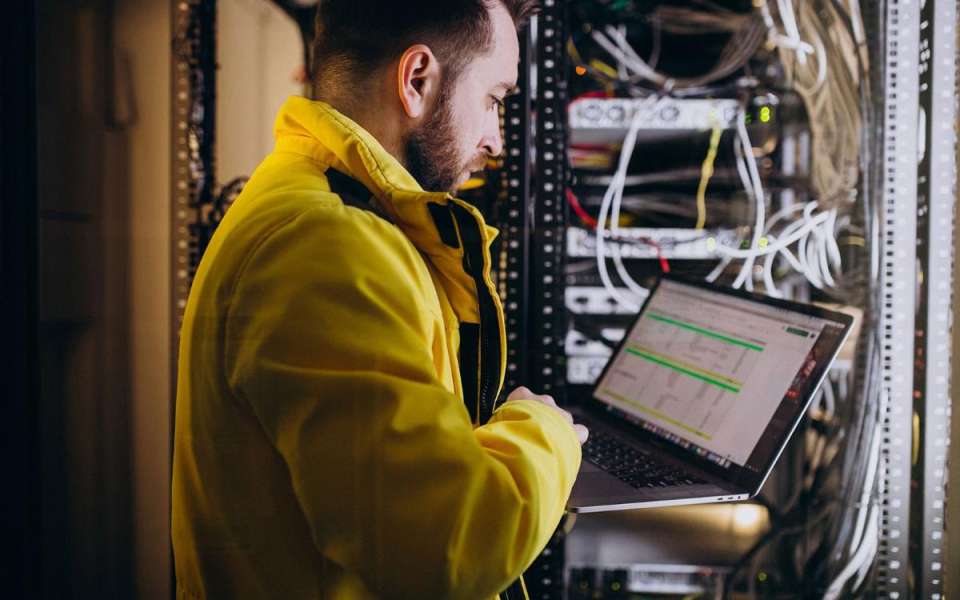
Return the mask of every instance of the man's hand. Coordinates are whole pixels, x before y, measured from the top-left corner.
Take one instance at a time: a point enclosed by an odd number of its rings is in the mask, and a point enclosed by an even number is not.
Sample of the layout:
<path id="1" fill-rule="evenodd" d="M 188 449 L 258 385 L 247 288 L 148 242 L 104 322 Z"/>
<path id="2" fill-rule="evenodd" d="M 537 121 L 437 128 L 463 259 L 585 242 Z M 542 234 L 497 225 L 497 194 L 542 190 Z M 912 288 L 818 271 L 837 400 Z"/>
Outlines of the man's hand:
<path id="1" fill-rule="evenodd" d="M 571 425 L 575 431 L 581 444 L 585 443 L 588 437 L 588 429 L 584 426 L 580 424 L 575 424 L 572 416 L 569 412 L 558 407 L 553 397 L 549 395 L 542 395 L 534 394 L 531 390 L 524 386 L 520 386 L 511 392 L 507 397 L 507 401 L 528 399 L 540 402 L 552 408 L 561 414 Z"/>

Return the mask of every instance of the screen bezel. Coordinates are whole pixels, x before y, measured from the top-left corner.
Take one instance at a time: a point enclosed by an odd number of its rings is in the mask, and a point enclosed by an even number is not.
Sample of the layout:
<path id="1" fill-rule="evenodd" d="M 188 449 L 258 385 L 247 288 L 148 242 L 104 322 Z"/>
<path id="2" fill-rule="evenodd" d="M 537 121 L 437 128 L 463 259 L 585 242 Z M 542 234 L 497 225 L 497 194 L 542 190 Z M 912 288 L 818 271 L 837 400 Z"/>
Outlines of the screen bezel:
<path id="1" fill-rule="evenodd" d="M 614 418 L 619 426 L 629 428 L 646 442 L 685 460 L 692 461 L 698 467 L 738 487 L 750 490 L 752 495 L 759 491 L 819 389 L 827 372 L 850 333 L 855 318 L 850 315 L 810 305 L 774 298 L 757 293 L 740 290 L 672 274 L 662 274 L 655 282 L 637 314 L 626 329 L 623 337 L 610 357 L 592 388 L 587 403 L 588 407 Z M 776 450 L 766 465 L 757 472 L 732 462 L 728 467 L 723 467 L 695 452 L 645 429 L 633 419 L 638 419 L 654 425 L 652 421 L 630 415 L 596 398 L 597 390 L 614 360 L 622 350 L 638 320 L 642 317 L 663 280 L 691 286 L 720 294 L 827 320 L 843 328 L 832 348 L 828 348 L 823 360 L 818 363 L 808 378 L 814 383 L 789 419 L 790 424 L 776 440 Z M 772 418 L 759 438 L 771 435 Z"/>

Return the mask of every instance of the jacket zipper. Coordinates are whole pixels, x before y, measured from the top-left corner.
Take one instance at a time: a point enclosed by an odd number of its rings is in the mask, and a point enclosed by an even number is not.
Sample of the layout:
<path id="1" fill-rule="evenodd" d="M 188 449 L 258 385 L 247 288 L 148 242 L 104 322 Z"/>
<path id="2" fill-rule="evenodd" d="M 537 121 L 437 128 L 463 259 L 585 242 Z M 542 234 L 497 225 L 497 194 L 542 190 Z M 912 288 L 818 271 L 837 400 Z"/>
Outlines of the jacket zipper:
<path id="1" fill-rule="evenodd" d="M 474 280 L 477 294 L 480 334 L 480 354 L 478 358 L 480 374 L 478 395 L 479 409 L 478 421 L 483 424 L 492 416 L 499 380 L 500 357 L 499 350 L 500 325 L 496 312 L 496 305 L 483 277 L 484 264 L 482 239 L 479 223 L 467 210 L 452 202 L 451 207 L 460 230 L 460 235 L 463 245 L 465 270 Z"/>

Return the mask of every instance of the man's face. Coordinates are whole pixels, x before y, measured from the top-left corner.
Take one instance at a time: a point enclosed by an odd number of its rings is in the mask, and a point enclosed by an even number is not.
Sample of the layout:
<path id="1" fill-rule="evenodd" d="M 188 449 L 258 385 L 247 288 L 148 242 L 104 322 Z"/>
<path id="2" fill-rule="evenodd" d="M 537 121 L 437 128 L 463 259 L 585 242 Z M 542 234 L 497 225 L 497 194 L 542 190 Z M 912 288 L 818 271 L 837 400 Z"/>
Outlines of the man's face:
<path id="1" fill-rule="evenodd" d="M 478 56 L 469 62 L 454 82 L 444 81 L 433 111 L 408 137 L 405 149 L 408 169 L 426 191 L 454 191 L 468 179 L 471 173 L 482 169 L 488 156 L 497 156 L 502 152 L 503 144 L 500 133 L 499 109 L 505 95 L 516 86 L 519 50 L 515 26 L 506 8 L 498 4 L 490 12 L 492 27 L 492 46 L 488 53 Z"/>

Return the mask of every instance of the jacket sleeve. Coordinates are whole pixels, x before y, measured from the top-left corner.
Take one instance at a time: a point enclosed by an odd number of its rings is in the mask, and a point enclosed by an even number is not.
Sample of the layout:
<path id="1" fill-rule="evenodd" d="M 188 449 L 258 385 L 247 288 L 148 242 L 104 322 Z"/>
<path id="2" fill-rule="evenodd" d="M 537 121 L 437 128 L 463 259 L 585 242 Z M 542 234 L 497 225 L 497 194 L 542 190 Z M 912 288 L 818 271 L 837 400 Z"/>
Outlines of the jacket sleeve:
<path id="1" fill-rule="evenodd" d="M 422 259 L 391 226 L 347 208 L 311 209 L 277 229 L 253 251 L 239 276 L 228 308 L 225 365 L 228 383 L 240 401 L 248 404 L 287 465 L 294 490 L 318 551 L 360 577 L 371 591 L 381 597 L 420 598 L 485 598 L 502 590 L 529 565 L 549 539 L 559 521 L 579 467 L 580 447 L 574 430 L 557 412 L 533 400 L 504 403 L 486 425 L 474 429 L 462 401 L 440 384 L 430 351 L 444 341 L 438 316 L 422 305 L 434 291 Z"/>

